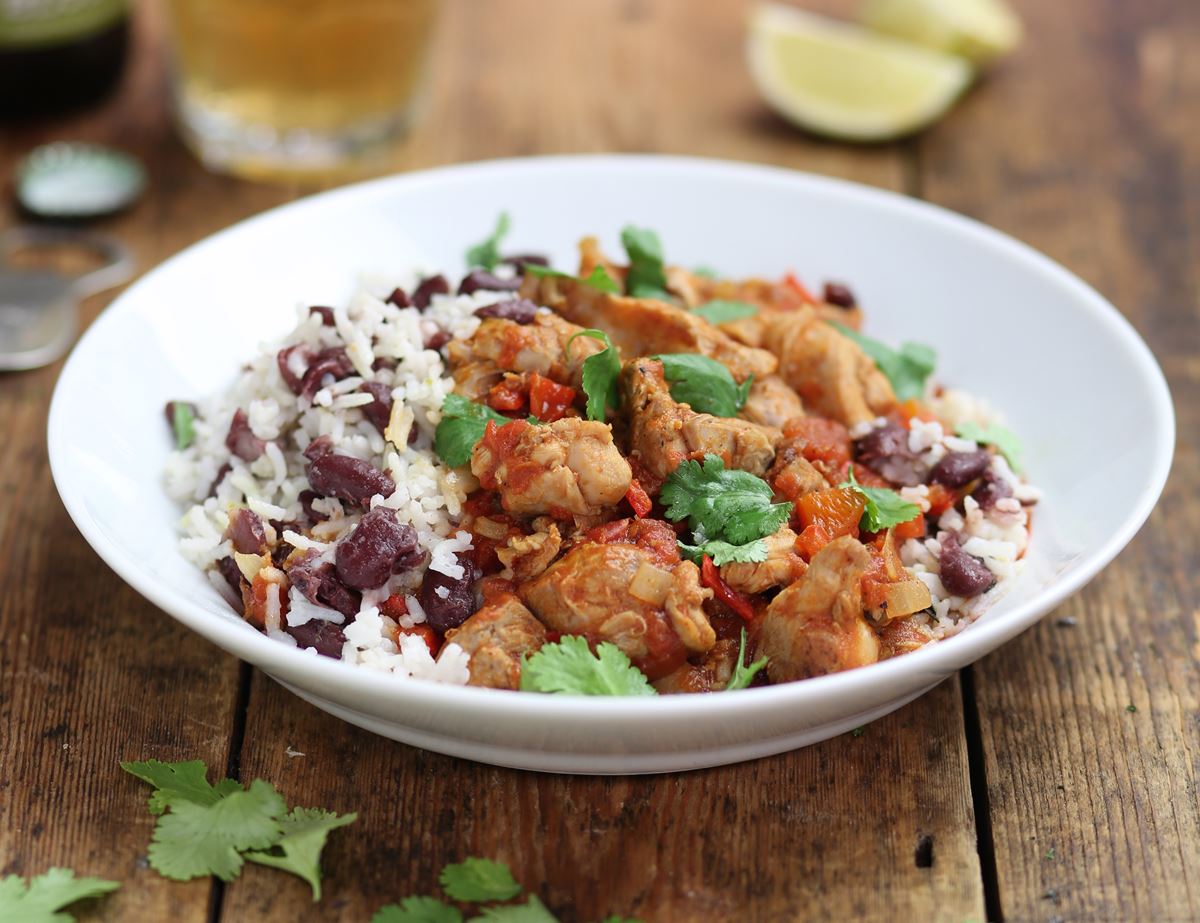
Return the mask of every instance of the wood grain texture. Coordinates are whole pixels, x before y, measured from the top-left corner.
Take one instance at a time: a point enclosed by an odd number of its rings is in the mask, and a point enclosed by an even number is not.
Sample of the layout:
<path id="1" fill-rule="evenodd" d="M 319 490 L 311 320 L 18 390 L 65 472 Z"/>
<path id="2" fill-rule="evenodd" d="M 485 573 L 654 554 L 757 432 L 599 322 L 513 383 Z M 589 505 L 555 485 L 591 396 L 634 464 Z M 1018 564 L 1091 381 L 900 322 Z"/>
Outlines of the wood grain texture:
<path id="1" fill-rule="evenodd" d="M 1164 498 L 1136 541 L 1089 587 L 1036 628 L 974 667 L 995 846 L 1001 910 L 1006 920 L 1184 920 L 1200 918 L 1200 726 L 1200 645 L 1200 591 L 1195 538 L 1200 528 L 1200 264 L 1200 67 L 1200 6 L 1171 0 L 1041 3 L 1022 3 L 1028 35 L 1024 48 L 996 80 L 926 138 L 920 149 L 923 194 L 1016 234 L 1071 267 L 1111 299 L 1142 332 L 1163 364 L 1175 395 L 1179 440 L 1174 470 Z M 1096 451 L 1121 434 L 1096 434 Z"/>

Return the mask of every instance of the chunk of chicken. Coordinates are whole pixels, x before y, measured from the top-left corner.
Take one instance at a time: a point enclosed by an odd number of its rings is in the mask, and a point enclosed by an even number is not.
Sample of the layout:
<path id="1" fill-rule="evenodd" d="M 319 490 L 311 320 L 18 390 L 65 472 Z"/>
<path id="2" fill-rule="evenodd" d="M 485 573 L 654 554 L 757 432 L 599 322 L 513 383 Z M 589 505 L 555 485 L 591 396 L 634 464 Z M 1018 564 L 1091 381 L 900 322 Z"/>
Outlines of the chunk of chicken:
<path id="1" fill-rule="evenodd" d="M 560 519 L 596 516 L 619 502 L 629 489 L 632 478 L 631 468 L 614 444 L 610 427 L 604 423 L 565 418 L 546 425 L 532 425 L 524 421 L 515 421 L 498 428 L 489 423 L 489 434 L 474 447 L 471 459 L 471 470 L 484 488 L 499 491 L 503 509 L 513 513 L 529 516 L 548 514 Z"/>
<path id="2" fill-rule="evenodd" d="M 699 693 L 724 690 L 735 670 L 739 644 L 733 640 L 719 640 L 698 664 L 688 662 L 653 683 L 657 691 L 661 694 Z"/>
<path id="3" fill-rule="evenodd" d="M 781 429 L 786 421 L 804 414 L 803 402 L 793 389 L 777 375 L 773 375 L 753 380 L 746 402 L 740 412 L 741 418 L 757 424 Z"/>
<path id="4" fill-rule="evenodd" d="M 794 445 L 788 445 L 793 440 L 786 440 L 779 449 L 767 479 L 774 489 L 777 496 L 787 501 L 794 502 L 807 494 L 822 490 L 831 486 L 822 472 L 799 452 Z"/>
<path id="5" fill-rule="evenodd" d="M 663 301 L 627 297 L 606 293 L 576 279 L 552 276 L 539 277 L 526 275 L 520 294 L 551 308 L 573 323 L 604 330 L 621 353 L 638 356 L 665 353 L 696 353 L 708 356 L 724 364 L 739 383 L 751 375 L 760 378 L 774 373 L 779 364 L 777 358 L 766 350 L 751 348 L 737 342 L 701 317 Z"/>
<path id="6" fill-rule="evenodd" d="M 562 537 L 556 524 L 550 521 L 545 528 L 528 535 L 509 536 L 505 547 L 497 549 L 497 556 L 513 580 L 520 582 L 528 581 L 543 572 L 557 556 L 562 547 Z"/>
<path id="7" fill-rule="evenodd" d="M 764 540 L 768 550 L 765 561 L 754 563 L 729 563 L 720 567 L 720 574 L 725 583 L 734 589 L 747 594 L 761 593 L 772 587 L 787 587 L 803 576 L 808 567 L 796 551 L 796 535 L 790 528 L 784 527 Z"/>
<path id="8" fill-rule="evenodd" d="M 763 344 L 780 359 L 780 377 L 799 393 L 806 407 L 817 414 L 832 418 L 848 426 L 874 419 L 895 409 L 897 401 L 890 383 L 874 363 L 855 343 L 821 320 L 816 311 L 807 308 L 790 312 L 773 314 L 766 321 Z"/>
<path id="9" fill-rule="evenodd" d="M 654 679 L 675 668 L 689 652 L 706 652 L 716 643 L 715 634 L 703 610 L 703 602 L 713 594 L 699 583 L 699 569 L 689 561 L 667 562 L 650 550 L 629 543 L 603 544 L 586 540 L 577 545 L 536 579 L 519 587 L 521 597 L 543 623 L 555 631 L 613 643 Z"/>
<path id="10" fill-rule="evenodd" d="M 890 621 L 879 629 L 881 648 L 880 659 L 886 659 L 910 652 L 926 645 L 934 639 L 933 633 L 929 627 L 911 616 Z"/>
<path id="11" fill-rule="evenodd" d="M 454 372 L 457 390 L 472 397 L 485 393 L 489 374 L 495 375 L 487 385 L 495 384 L 500 372 L 536 372 L 555 381 L 579 389 L 584 359 L 606 348 L 602 342 L 592 337 L 575 336 L 584 329 L 549 313 L 539 313 L 529 325 L 500 318 L 486 318 L 468 341 L 452 341 L 448 348 L 450 365 Z"/>
<path id="12" fill-rule="evenodd" d="M 788 682 L 863 666 L 878 661 L 881 649 L 878 636 L 864 618 L 860 580 L 873 561 L 867 550 L 855 539 L 843 536 L 826 545 L 814 556 L 804 577 L 780 593 L 768 606 L 758 634 L 758 653 L 769 657 L 767 672 L 772 682 Z"/>
<path id="13" fill-rule="evenodd" d="M 630 425 L 629 434 L 630 454 L 637 459 L 642 469 L 660 483 L 685 459 L 700 458 L 709 453 L 720 456 L 728 467 L 749 471 L 757 476 L 763 475 L 774 459 L 775 447 L 783 437 L 779 430 L 742 420 L 697 413 L 687 405 L 678 403 L 672 397 L 665 381 L 661 361 L 650 359 L 640 359 L 625 364 L 621 380 L 625 409 Z M 654 490 L 655 484 L 642 484 L 649 490 Z"/>
<path id="14" fill-rule="evenodd" d="M 446 641 L 456 643 L 471 656 L 468 666 L 470 676 L 469 685 L 515 690 L 519 688 L 522 657 L 540 649 L 546 641 L 546 629 L 510 591 L 493 595 L 482 607 L 459 626 L 446 632 Z"/>

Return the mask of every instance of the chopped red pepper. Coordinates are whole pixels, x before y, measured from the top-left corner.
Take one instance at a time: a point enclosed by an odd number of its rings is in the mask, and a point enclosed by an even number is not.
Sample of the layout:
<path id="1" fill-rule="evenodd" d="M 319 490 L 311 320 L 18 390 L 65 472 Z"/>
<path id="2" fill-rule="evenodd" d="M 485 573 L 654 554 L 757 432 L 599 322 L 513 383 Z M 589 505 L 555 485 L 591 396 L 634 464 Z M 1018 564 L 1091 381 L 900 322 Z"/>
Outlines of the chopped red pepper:
<path id="1" fill-rule="evenodd" d="M 486 403 L 493 409 L 502 413 L 519 411 L 525 406 L 526 400 L 523 385 L 519 379 L 507 378 L 492 387 L 489 392 Z"/>
<path id="2" fill-rule="evenodd" d="M 541 421 L 549 423 L 563 418 L 570 409 L 576 397 L 575 389 L 558 383 L 537 373 L 533 373 L 530 378 L 529 391 L 530 412 Z"/>
<path id="3" fill-rule="evenodd" d="M 896 525 L 893 529 L 893 534 L 896 539 L 902 541 L 911 538 L 923 539 L 926 534 L 926 522 L 924 514 L 918 513 L 912 520 Z"/>
<path id="4" fill-rule="evenodd" d="M 638 518 L 644 518 L 651 512 L 653 505 L 649 496 L 637 479 L 633 478 L 626 494 L 626 498 Z"/>
<path id="5" fill-rule="evenodd" d="M 788 273 L 784 278 L 785 284 L 796 292 L 805 303 L 816 306 L 819 302 L 813 295 L 793 273 Z"/>
<path id="6" fill-rule="evenodd" d="M 408 610 L 405 598 L 402 594 L 393 594 L 381 603 L 379 607 L 381 614 L 397 620 L 403 616 L 408 615 Z"/>
<path id="7" fill-rule="evenodd" d="M 702 557 L 701 572 L 701 584 L 713 590 L 715 597 L 739 615 L 744 621 L 749 622 L 754 619 L 754 611 L 750 600 L 743 594 L 735 590 L 724 581 L 710 557 L 706 554 Z"/>
<path id="8" fill-rule="evenodd" d="M 426 644 L 432 656 L 436 658 L 441 646 L 442 639 L 433 628 L 425 624 L 419 624 L 408 628 L 402 627 L 398 627 L 398 635 L 403 634 L 415 635 L 421 638 Z"/>

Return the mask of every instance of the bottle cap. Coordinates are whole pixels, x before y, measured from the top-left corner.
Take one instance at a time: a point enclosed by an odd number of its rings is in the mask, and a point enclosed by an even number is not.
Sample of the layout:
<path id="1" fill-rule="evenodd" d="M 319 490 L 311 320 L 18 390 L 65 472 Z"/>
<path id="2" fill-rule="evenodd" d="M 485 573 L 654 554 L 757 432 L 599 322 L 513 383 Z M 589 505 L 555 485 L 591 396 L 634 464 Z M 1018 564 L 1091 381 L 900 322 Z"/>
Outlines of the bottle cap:
<path id="1" fill-rule="evenodd" d="M 131 204 L 142 193 L 146 180 L 145 170 L 137 160 L 124 152 L 94 144 L 74 142 L 55 142 L 34 148 L 17 166 L 15 187 L 18 201 L 31 214 L 50 219 L 70 219 L 93 218 L 113 213 Z"/>

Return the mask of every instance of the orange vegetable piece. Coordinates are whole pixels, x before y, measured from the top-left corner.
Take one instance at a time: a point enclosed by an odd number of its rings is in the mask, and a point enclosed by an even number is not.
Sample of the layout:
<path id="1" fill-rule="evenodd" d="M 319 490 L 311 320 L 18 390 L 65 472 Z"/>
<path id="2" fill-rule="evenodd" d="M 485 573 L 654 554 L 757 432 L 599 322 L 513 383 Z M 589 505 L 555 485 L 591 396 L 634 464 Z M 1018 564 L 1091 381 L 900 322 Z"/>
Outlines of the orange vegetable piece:
<path id="1" fill-rule="evenodd" d="M 530 412 L 541 421 L 549 423 L 563 418 L 571 407 L 576 397 L 575 389 L 558 383 L 535 372 L 530 376 L 529 391 Z"/>

